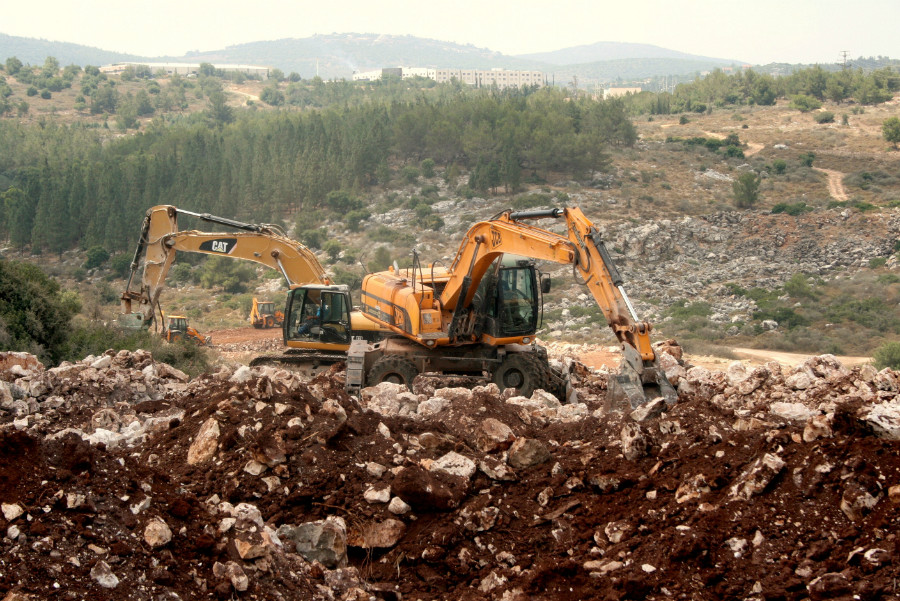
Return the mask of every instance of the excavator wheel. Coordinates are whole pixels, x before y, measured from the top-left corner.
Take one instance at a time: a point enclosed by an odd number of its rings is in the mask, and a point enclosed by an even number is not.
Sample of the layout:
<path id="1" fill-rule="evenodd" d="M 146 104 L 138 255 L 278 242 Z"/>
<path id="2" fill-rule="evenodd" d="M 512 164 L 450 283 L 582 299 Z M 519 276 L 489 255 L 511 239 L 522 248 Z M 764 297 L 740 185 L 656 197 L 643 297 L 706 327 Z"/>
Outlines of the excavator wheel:
<path id="1" fill-rule="evenodd" d="M 266 328 L 270 328 L 274 327 L 274 318 L 271 316 L 266 316 L 265 321 L 265 326 Z"/>
<path id="2" fill-rule="evenodd" d="M 493 373 L 493 382 L 499 387 L 501 391 L 507 388 L 516 388 L 520 396 L 531 396 L 534 390 L 541 388 L 547 389 L 547 371 L 538 357 L 529 353 L 515 353 L 509 355 Z"/>
<path id="3" fill-rule="evenodd" d="M 411 391 L 413 381 L 418 374 L 418 371 L 413 363 L 409 360 L 405 358 L 397 356 L 387 356 L 378 360 L 370 369 L 367 375 L 366 382 L 367 386 L 373 386 L 383 382 L 389 382 L 406 385 Z"/>

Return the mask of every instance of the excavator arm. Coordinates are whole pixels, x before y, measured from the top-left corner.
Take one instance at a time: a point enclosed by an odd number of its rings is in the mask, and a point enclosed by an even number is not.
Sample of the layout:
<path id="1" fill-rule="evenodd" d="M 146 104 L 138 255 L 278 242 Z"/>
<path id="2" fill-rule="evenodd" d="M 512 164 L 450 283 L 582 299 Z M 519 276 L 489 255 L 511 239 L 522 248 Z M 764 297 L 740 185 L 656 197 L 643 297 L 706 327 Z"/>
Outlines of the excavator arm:
<path id="1" fill-rule="evenodd" d="M 161 205 L 149 209 L 143 221 L 140 237 L 131 266 L 131 272 L 126 289 L 121 298 L 124 315 L 140 315 L 141 325 L 146 327 L 153 321 L 155 310 L 177 251 L 202 253 L 252 261 L 280 271 L 289 285 L 300 284 L 330 284 L 325 271 L 311 250 L 301 244 L 286 237 L 277 226 L 249 224 L 210 215 L 181 210 L 169 205 Z M 204 221 L 234 228 L 242 231 L 213 233 L 193 230 L 178 231 L 178 214 L 190 215 Z M 139 290 L 133 290 L 132 286 L 142 258 L 144 266 Z M 131 318 L 134 323 L 138 318 Z"/>

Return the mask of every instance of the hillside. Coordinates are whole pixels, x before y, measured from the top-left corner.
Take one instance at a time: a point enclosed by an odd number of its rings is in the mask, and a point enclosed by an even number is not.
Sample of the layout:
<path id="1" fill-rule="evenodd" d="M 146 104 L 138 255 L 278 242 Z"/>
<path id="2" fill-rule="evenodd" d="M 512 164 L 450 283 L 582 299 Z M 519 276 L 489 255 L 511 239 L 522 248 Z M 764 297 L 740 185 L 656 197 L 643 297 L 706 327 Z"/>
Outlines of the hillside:
<path id="1" fill-rule="evenodd" d="M 313 36 L 301 39 L 291 38 L 235 45 L 214 51 L 189 53 L 183 56 L 143 57 L 110 52 L 78 45 L 4 35 L 0 34 L 0 58 L 15 56 L 27 64 L 40 65 L 47 56 L 54 56 L 61 64 L 100 65 L 121 61 L 176 62 L 250 64 L 277 68 L 286 73 L 295 72 L 305 79 L 320 75 L 324 79 L 350 79 L 354 72 L 388 67 L 407 66 L 438 68 L 489 69 L 495 68 L 540 70 L 568 76 L 570 72 L 592 81 L 612 81 L 618 78 L 641 78 L 663 75 L 689 74 L 732 63 L 728 60 L 696 56 L 648 45 L 605 42 L 593 45 L 533 55 L 509 56 L 484 48 L 410 36 L 346 33 Z"/>
<path id="2" fill-rule="evenodd" d="M 604 61 L 619 61 L 633 59 L 674 59 L 694 61 L 706 64 L 715 64 L 724 65 L 745 63 L 745 61 L 699 56 L 648 44 L 627 43 L 621 42 L 598 42 L 591 44 L 571 47 L 549 52 L 535 53 L 519 55 L 520 58 L 538 61 L 559 66 L 572 65 Z"/>
<path id="3" fill-rule="evenodd" d="M 7 78 L 9 110 L 0 122 L 9 152 L 0 161 L 0 185 L 22 185 L 34 204 L 10 202 L 27 210 L 0 215 L 0 228 L 10 239 L 4 257 L 32 259 L 83 292 L 89 313 L 113 320 L 139 221 L 149 205 L 164 203 L 251 222 L 274 222 L 314 249 L 339 281 L 358 287 L 364 268 L 408 263 L 413 246 L 425 262 L 450 259 L 467 227 L 504 209 L 576 205 L 601 226 L 641 317 L 656 324 L 658 336 L 679 338 L 690 352 L 728 354 L 728 347 L 764 347 L 796 352 L 868 355 L 900 332 L 896 267 L 900 157 L 882 137 L 882 123 L 896 112 L 896 100 L 868 106 L 846 101 L 803 113 L 784 97 L 769 106 L 734 105 L 666 115 L 637 112 L 650 95 L 631 98 L 633 114 L 605 113 L 607 147 L 595 159 L 593 176 L 574 177 L 562 157 L 576 165 L 584 157 L 547 144 L 589 149 L 564 119 L 575 115 L 590 123 L 616 103 L 599 103 L 582 95 L 574 103 L 564 90 L 545 89 L 524 99 L 444 86 L 414 88 L 402 81 L 371 84 L 238 80 L 209 76 L 197 78 L 112 78 L 76 72 L 68 89 L 31 95 L 17 76 Z M 281 296 L 278 280 L 255 273 L 239 289 L 225 293 L 200 261 L 185 256 L 164 302 L 168 310 L 186 313 L 203 332 L 243 326 L 253 295 Z M 564 268 L 545 266 L 555 283 L 546 301 L 542 339 L 607 344 L 612 338 L 600 311 Z M 501 114 L 535 124 L 521 130 L 520 171 L 507 193 L 502 179 L 484 184 L 477 157 L 498 157 L 485 132 L 485 117 Z M 737 209 L 733 183 L 746 173 L 759 174 L 758 197 L 750 210 Z M 86 85 L 118 93 L 118 112 L 93 111 L 94 98 L 78 100 Z M 85 250 L 100 246 L 114 256 L 100 269 L 85 270 Z M 415 103 L 394 103 L 391 115 L 377 106 L 398 98 L 415 98 Z M 53 162 L 33 170 L 46 148 L 55 149 Z M 70 205 L 59 205 L 60 189 L 71 195 Z M 836 115 L 833 122 L 817 123 L 817 115 Z M 343 140 L 363 140 L 365 153 Z M 441 136 L 431 134 L 438 114 Z M 137 113 L 142 97 L 150 113 Z"/>

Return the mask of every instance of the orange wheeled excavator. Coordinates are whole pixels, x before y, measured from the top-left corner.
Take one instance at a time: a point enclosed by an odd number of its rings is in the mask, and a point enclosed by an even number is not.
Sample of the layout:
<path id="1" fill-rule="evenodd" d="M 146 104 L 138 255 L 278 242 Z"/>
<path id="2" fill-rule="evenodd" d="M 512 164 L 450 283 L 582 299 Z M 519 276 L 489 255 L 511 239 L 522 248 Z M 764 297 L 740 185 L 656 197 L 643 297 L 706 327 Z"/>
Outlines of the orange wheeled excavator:
<path id="1" fill-rule="evenodd" d="M 501 213 L 490 220 L 474 224 L 466 234 L 452 263 L 447 268 L 433 264 L 423 268 L 415 255 L 412 268 L 368 274 L 362 284 L 362 311 L 367 317 L 388 328 L 396 335 L 361 350 L 351 350 L 350 363 L 361 363 L 366 385 L 385 380 L 408 383 L 419 373 L 488 374 L 501 389 L 514 387 L 527 396 L 536 388 L 551 390 L 562 398 L 566 381 L 550 368 L 545 349 L 534 343 L 544 293 L 550 290 L 550 277 L 538 275 L 534 259 L 572 265 L 574 276 L 590 290 L 623 349 L 623 362 L 609 383 L 608 406 L 637 406 L 658 395 L 673 403 L 678 396 L 659 365 L 650 341 L 651 324 L 639 320 L 623 286 L 622 279 L 596 229 L 579 208 L 552 209 Z M 537 219 L 563 219 L 568 231 L 562 236 L 531 224 Z M 362 382 L 347 382 L 351 386 L 362 386 Z"/>

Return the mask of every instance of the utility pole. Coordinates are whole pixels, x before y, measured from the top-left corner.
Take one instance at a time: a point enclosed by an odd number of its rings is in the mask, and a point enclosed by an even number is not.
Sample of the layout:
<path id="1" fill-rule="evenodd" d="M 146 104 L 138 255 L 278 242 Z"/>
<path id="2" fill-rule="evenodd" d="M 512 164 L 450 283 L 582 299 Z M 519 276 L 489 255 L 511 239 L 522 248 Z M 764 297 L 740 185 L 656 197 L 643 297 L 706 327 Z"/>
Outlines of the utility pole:
<path id="1" fill-rule="evenodd" d="M 848 62 L 848 56 L 849 52 L 845 50 L 841 51 L 842 59 L 842 69 L 845 70 L 851 65 Z"/>

